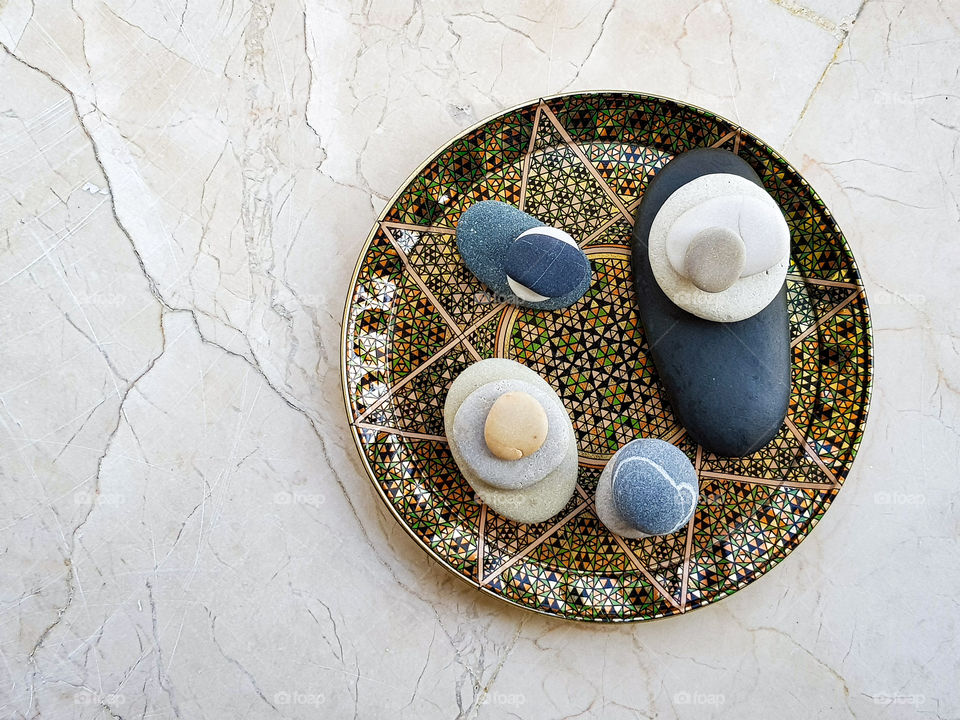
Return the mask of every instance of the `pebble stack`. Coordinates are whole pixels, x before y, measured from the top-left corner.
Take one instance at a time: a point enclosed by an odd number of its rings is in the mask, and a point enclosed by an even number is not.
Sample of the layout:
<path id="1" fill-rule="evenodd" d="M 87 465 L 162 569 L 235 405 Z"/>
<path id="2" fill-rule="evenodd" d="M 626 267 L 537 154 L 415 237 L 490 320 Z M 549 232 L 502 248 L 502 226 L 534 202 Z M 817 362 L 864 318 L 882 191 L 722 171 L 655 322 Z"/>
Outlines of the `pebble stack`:
<path id="1" fill-rule="evenodd" d="M 517 305 L 536 309 L 555 310 L 570 306 L 586 293 L 593 281 L 589 260 L 570 235 L 563 230 L 547 226 L 535 218 L 510 205 L 497 201 L 481 201 L 468 208 L 460 218 L 457 228 L 458 249 L 468 269 L 501 300 Z"/>
<path id="2" fill-rule="evenodd" d="M 444 407 L 444 425 L 451 453 L 461 472 L 481 500 L 495 512 L 519 523 L 537 523 L 550 519 L 566 506 L 575 491 L 579 459 L 572 422 L 558 395 L 548 383 L 534 371 L 512 360 L 492 357 L 475 363 L 462 372 L 449 387 Z"/>

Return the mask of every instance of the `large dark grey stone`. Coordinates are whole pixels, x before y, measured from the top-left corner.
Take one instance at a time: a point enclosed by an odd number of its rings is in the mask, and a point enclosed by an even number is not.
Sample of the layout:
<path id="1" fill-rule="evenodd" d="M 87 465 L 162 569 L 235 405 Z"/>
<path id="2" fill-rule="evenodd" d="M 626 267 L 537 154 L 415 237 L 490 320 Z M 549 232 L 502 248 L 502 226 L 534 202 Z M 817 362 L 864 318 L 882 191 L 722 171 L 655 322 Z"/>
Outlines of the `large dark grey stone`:
<path id="1" fill-rule="evenodd" d="M 709 451 L 724 456 L 749 456 L 770 441 L 780 429 L 788 407 L 791 380 L 790 371 L 789 322 L 785 284 L 774 300 L 756 315 L 735 323 L 719 323 L 701 319 L 677 307 L 661 290 L 651 270 L 647 245 L 650 228 L 660 207 L 673 192 L 696 177 L 713 173 L 735 174 L 761 184 L 758 176 L 746 162 L 730 152 L 713 149 L 699 149 L 680 154 L 663 167 L 649 183 L 638 211 L 633 234 L 633 264 L 639 309 L 651 354 L 676 417 L 692 438 Z"/>

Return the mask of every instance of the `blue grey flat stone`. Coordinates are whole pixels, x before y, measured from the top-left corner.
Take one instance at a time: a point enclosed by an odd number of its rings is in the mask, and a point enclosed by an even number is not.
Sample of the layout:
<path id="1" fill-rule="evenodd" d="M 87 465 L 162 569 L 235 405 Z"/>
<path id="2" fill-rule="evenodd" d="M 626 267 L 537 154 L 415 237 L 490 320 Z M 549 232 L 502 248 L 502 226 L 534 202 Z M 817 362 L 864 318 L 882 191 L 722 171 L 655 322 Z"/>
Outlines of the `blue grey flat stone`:
<path id="1" fill-rule="evenodd" d="M 520 236 L 509 248 L 504 264 L 506 275 L 536 293 L 551 298 L 563 297 L 576 291 L 586 282 L 580 295 L 589 287 L 591 272 L 589 261 L 579 248 L 551 235 L 538 231 L 534 228 Z"/>
<path id="2" fill-rule="evenodd" d="M 542 222 L 512 206 L 498 201 L 481 201 L 468 208 L 458 222 L 456 237 L 459 251 L 468 268 L 500 300 L 524 307 L 553 310 L 567 307 L 581 298 L 590 287 L 592 276 L 588 260 L 579 248 L 567 247 L 583 259 L 577 267 L 579 275 L 568 279 L 558 277 L 559 273 L 545 272 L 537 283 L 549 290 L 571 288 L 557 296 L 531 290 L 548 298 L 541 301 L 524 300 L 515 293 L 508 282 L 507 263 L 511 257 L 510 271 L 515 280 L 525 285 L 517 276 L 533 277 L 538 274 L 538 270 L 522 266 L 520 262 L 540 261 L 531 249 L 520 248 L 513 250 L 514 243 L 523 232 L 538 227 L 546 227 Z M 563 249 L 563 270 L 576 267 L 568 258 L 568 251 Z M 541 254 L 546 258 L 555 246 L 551 243 Z M 546 270 L 546 264 L 540 268 Z"/>
<path id="3" fill-rule="evenodd" d="M 699 495 L 699 483 L 695 470 L 686 455 L 675 446 L 657 439 L 636 439 L 623 446 L 610 460 L 599 478 L 595 498 L 595 505 L 598 517 L 611 532 L 627 538 L 639 538 L 671 534 L 680 530 L 690 521 L 695 511 Z"/>
<path id="4" fill-rule="evenodd" d="M 714 173 L 735 174 L 761 184 L 754 170 L 740 157 L 723 150 L 699 149 L 680 154 L 663 167 L 648 185 L 639 208 L 633 232 L 633 265 L 639 310 L 650 351 L 668 399 L 679 422 L 684 426 L 692 438 L 708 451 L 725 456 L 742 456 L 752 454 L 771 440 L 781 427 L 788 407 L 791 382 L 790 367 L 789 324 L 785 284 L 771 303 L 757 314 L 740 322 L 723 323 L 701 319 L 677 307 L 661 290 L 651 269 L 647 244 L 650 228 L 659 208 L 674 191 L 699 176 Z"/>

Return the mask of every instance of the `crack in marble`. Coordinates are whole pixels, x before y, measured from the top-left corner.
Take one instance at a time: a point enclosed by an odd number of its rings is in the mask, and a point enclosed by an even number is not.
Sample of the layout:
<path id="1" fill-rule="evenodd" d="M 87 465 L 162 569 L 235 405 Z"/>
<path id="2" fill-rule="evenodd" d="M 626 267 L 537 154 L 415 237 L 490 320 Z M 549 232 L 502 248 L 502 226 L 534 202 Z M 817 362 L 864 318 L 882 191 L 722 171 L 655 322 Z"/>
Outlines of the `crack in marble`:
<path id="1" fill-rule="evenodd" d="M 566 90 L 572 86 L 579 78 L 583 68 L 592 56 L 602 37 L 606 29 L 607 21 L 617 5 L 618 0 L 613 0 L 601 19 L 597 35 L 593 40 L 583 60 L 578 63 L 576 72 L 570 80 L 562 86 L 561 92 Z"/>
<path id="2" fill-rule="evenodd" d="M 491 688 L 494 684 L 508 658 L 516 647 L 524 627 L 525 617 L 519 621 L 509 644 L 500 657 L 478 697 L 476 697 L 471 714 L 467 718 L 467 720 L 474 720 L 478 715 Z"/>
<path id="3" fill-rule="evenodd" d="M 362 527 L 358 512 L 330 455 L 327 442 L 318 424 L 318 419 L 281 391 L 265 372 L 248 340 L 249 357 L 231 350 L 206 337 L 200 327 L 197 310 L 173 305 L 162 294 L 156 281 L 148 271 L 145 263 L 129 231 L 119 217 L 109 175 L 100 156 L 98 146 L 84 122 L 74 95 L 65 85 L 43 69 L 35 66 L 17 56 L 4 44 L 0 42 L 0 47 L 13 59 L 45 77 L 69 97 L 77 120 L 91 147 L 95 161 L 100 169 L 109 190 L 108 200 L 114 222 L 126 238 L 138 264 L 141 273 L 147 282 L 151 293 L 161 310 L 161 332 L 163 331 L 162 318 L 165 313 L 187 313 L 196 330 L 201 343 L 217 348 L 226 354 L 241 360 L 256 373 L 278 398 L 307 421 L 318 441 L 320 452 L 336 483 L 358 525 Z M 108 437 L 105 449 L 98 460 L 97 483 L 95 487 L 95 496 L 99 494 L 99 478 L 103 463 L 119 428 L 123 412 L 123 404 L 132 389 L 152 368 L 163 352 L 166 342 L 164 337 L 162 351 L 149 363 L 147 368 L 131 382 L 121 396 L 116 425 Z M 57 618 L 41 635 L 31 654 L 32 658 L 72 604 L 74 595 L 73 586 L 74 572 L 72 568 L 67 578 L 70 587 L 67 604 L 58 611 Z M 180 715 L 173 692 L 164 673 L 158 669 L 161 674 L 159 681 L 170 699 L 178 719 Z M 92 504 L 86 515 L 73 531 L 74 538 L 90 518 L 96 504 Z M 151 588 L 151 605 L 153 609 L 152 592 Z"/>
<path id="4" fill-rule="evenodd" d="M 842 28 L 835 22 L 802 5 L 796 3 L 791 0 L 769 0 L 775 5 L 785 10 L 794 16 L 810 22 L 833 35 L 839 40 L 843 40 L 845 34 Z"/>
<path id="5" fill-rule="evenodd" d="M 831 57 L 823 69 L 814 86 L 808 95 L 797 118 L 783 142 L 783 147 L 789 143 L 805 116 L 815 96 L 822 86 L 831 67 L 836 63 L 847 40 L 868 1 L 869 0 L 860 0 L 860 4 L 852 17 L 837 27 L 838 33 L 838 42 Z M 770 0 L 776 3 L 778 0 Z"/>
<path id="6" fill-rule="evenodd" d="M 154 597 L 152 584 L 148 578 L 144 583 L 147 589 L 151 620 L 151 630 L 153 638 L 154 649 L 157 657 L 156 668 L 156 674 L 157 680 L 162 690 L 166 695 L 175 716 L 179 719 L 183 717 L 178 704 L 175 691 L 164 667 L 162 647 L 160 642 L 156 602 Z"/>
<path id="7" fill-rule="evenodd" d="M 171 312 L 184 312 L 190 315 L 202 342 L 217 348 L 232 356 L 240 359 L 250 366 L 287 405 L 302 415 L 309 421 L 324 449 L 326 443 L 316 424 L 316 418 L 294 402 L 266 375 L 247 339 L 250 357 L 231 350 L 207 338 L 201 330 L 196 313 L 207 314 L 196 309 L 175 306 L 163 297 L 156 280 L 149 272 L 141 255 L 129 231 L 119 217 L 109 175 L 99 154 L 98 146 L 84 123 L 74 95 L 65 85 L 44 70 L 31 64 L 14 54 L 1 42 L 0 47 L 12 58 L 44 76 L 62 90 L 71 99 L 76 117 L 92 149 L 95 160 L 100 169 L 109 190 L 108 199 L 114 221 L 127 240 L 143 276 L 147 280 L 151 293 L 162 309 Z M 238 328 L 231 326 L 220 318 L 216 319 L 244 336 Z M 345 492 L 345 487 L 340 482 L 341 489 Z M 323 454 L 328 457 L 325 449 Z"/>
<path id="8" fill-rule="evenodd" d="M 485 23 L 499 26 L 510 32 L 518 35 L 525 39 L 540 54 L 546 55 L 547 51 L 540 47 L 532 37 L 526 32 L 517 27 L 510 25 L 498 17 L 485 10 L 463 13 L 453 13 L 448 16 L 450 18 L 470 18 Z"/>
<path id="9" fill-rule="evenodd" d="M 204 609 L 210 617 L 211 637 L 213 643 L 217 650 L 226 661 L 238 669 L 247 680 L 253 688 L 257 696 L 268 706 L 277 713 L 279 711 L 278 707 L 266 697 L 256 678 L 249 669 L 238 660 L 225 651 L 217 637 L 216 628 L 217 615 L 210 610 L 205 604 Z"/>
<path id="10" fill-rule="evenodd" d="M 315 79 L 313 68 L 314 58 L 310 50 L 308 23 L 308 15 L 306 5 L 304 5 L 302 16 L 303 18 L 303 46 L 304 54 L 307 60 L 308 78 L 306 97 L 304 107 L 304 120 L 306 125 L 310 130 L 316 136 L 321 157 L 317 170 L 321 169 L 328 156 L 324 143 L 319 131 L 314 123 L 310 120 L 310 112 L 312 97 L 313 84 Z"/>

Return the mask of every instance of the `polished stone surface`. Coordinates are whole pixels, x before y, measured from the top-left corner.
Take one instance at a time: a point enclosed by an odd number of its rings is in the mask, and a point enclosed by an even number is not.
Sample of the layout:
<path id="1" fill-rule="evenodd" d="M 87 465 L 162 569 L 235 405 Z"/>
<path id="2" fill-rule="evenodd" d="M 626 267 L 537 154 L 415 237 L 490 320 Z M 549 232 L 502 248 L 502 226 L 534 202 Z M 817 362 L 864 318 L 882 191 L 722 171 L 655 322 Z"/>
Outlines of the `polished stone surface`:
<path id="1" fill-rule="evenodd" d="M 713 195 L 742 195 L 765 204 L 778 215 L 784 231 L 788 230 L 780 209 L 747 162 L 731 152 L 718 149 L 699 148 L 678 155 L 661 168 L 647 186 L 638 212 L 634 230 L 634 271 L 641 263 L 657 287 L 676 306 L 697 317 L 716 323 L 724 322 L 731 323 L 746 320 L 760 313 L 773 299 L 783 287 L 789 266 L 789 255 L 785 252 L 763 271 L 740 277 L 738 281 L 722 292 L 705 291 L 676 270 L 670 255 L 671 233 L 680 226 L 681 234 L 691 229 L 687 221 L 701 203 L 701 198 Z M 728 164 L 726 172 L 716 172 L 716 165 Z M 785 248 L 789 247 L 787 231 L 783 239 Z"/>
<path id="2" fill-rule="evenodd" d="M 474 203 L 462 214 L 457 224 L 456 239 L 458 250 L 466 266 L 496 297 L 509 303 L 525 307 L 554 310 L 568 307 L 584 295 L 593 281 L 589 262 L 572 237 L 560 228 L 547 227 L 537 218 L 505 202 L 488 200 Z"/>
<path id="3" fill-rule="evenodd" d="M 960 309 L 958 302 L 960 194 L 960 12 L 956 0 L 682 0 L 555 2 L 368 0 L 364 2 L 44 2 L 0 1 L 0 718 L 374 718 L 584 718 L 960 718 L 957 539 L 960 442 Z M 444 570 L 409 539 L 371 488 L 345 426 L 337 366 L 343 300 L 358 253 L 380 209 L 412 170 L 448 139 L 485 116 L 550 93 L 594 88 L 637 90 L 680 98 L 735 119 L 783 152 L 828 203 L 856 253 L 871 302 L 876 346 L 873 404 L 860 455 L 842 491 L 812 534 L 784 562 L 745 591 L 686 616 L 634 626 L 595 627 L 541 617 L 478 593 Z"/>
<path id="4" fill-rule="evenodd" d="M 568 413 L 553 388 L 546 383 L 530 382 L 523 378 L 504 375 L 472 391 L 457 408 L 451 427 L 444 428 L 447 438 L 458 447 L 462 461 L 460 466 L 489 485 L 505 490 L 515 490 L 535 485 L 558 466 L 562 457 L 574 438 Z M 535 452 L 526 457 L 505 459 L 498 458 L 489 447 L 489 421 L 497 403 L 507 394 L 521 395 L 526 393 L 543 416 L 544 440 L 543 452 Z"/>
<path id="5" fill-rule="evenodd" d="M 649 184 L 639 206 L 633 231 L 632 267 L 636 286 L 635 298 L 651 354 L 667 398 L 678 421 L 704 449 L 722 456 L 739 457 L 753 454 L 769 442 L 781 428 L 788 407 L 791 383 L 791 356 L 785 263 L 779 276 L 772 277 L 771 300 L 764 300 L 759 310 L 738 322 L 719 322 L 703 319 L 678 306 L 677 295 L 661 283 L 656 267 L 668 265 L 663 249 L 662 221 L 669 205 L 704 181 L 737 182 L 763 197 L 769 197 L 759 185 L 759 177 L 744 160 L 724 150 L 698 149 L 677 156 L 661 169 Z M 741 280 L 740 285 L 754 279 L 766 282 L 760 274 Z M 696 290 L 700 295 L 720 297 L 714 294 Z"/>
<path id="6" fill-rule="evenodd" d="M 533 228 L 521 234 L 508 250 L 505 265 L 506 273 L 510 279 L 540 296 L 551 298 L 572 297 L 577 290 L 580 298 L 590 286 L 592 272 L 589 261 L 569 234 L 557 228 Z"/>

